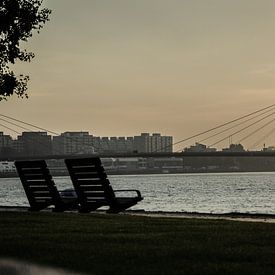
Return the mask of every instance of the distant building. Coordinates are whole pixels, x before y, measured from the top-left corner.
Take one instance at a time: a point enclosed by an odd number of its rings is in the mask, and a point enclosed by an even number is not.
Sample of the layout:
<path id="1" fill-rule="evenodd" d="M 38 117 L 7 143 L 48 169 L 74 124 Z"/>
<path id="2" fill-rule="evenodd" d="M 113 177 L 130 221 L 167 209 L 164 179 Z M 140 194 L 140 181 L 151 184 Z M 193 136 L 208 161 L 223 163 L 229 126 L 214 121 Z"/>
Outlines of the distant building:
<path id="1" fill-rule="evenodd" d="M 15 150 L 13 149 L 14 141 L 11 136 L 7 135 L 3 135 L 5 134 L 2 132 L 0 132 L 0 153 L 2 156 L 15 155 Z"/>
<path id="2" fill-rule="evenodd" d="M 46 132 L 23 132 L 22 135 L 17 137 L 17 141 L 15 142 L 15 146 L 19 152 L 27 156 L 46 155 L 51 155 L 52 153 L 52 145 L 51 136 L 46 134 L 48 133 Z"/>
<path id="3" fill-rule="evenodd" d="M 154 133 L 151 135 L 148 133 L 142 133 L 141 135 L 132 137 L 96 137 L 90 134 L 86 131 L 81 131 L 71 132 L 67 131 L 58 136 L 53 137 L 47 134 L 47 132 L 24 132 L 14 140 L 10 136 L 6 135 L 2 132 L 0 132 L 0 153 L 4 156 L 12 156 L 17 155 L 26 156 L 49 155 L 61 155 L 84 154 L 89 154 L 98 153 L 102 154 L 107 153 L 107 154 L 118 153 L 124 154 L 136 152 L 141 153 L 173 152 L 173 136 L 163 136 L 158 133 Z"/>
<path id="4" fill-rule="evenodd" d="M 269 146 L 265 148 L 264 147 L 263 151 L 268 152 L 274 152 L 275 150 L 275 146 Z"/>
<path id="5" fill-rule="evenodd" d="M 11 136 L 9 135 L 4 135 L 4 133 L 2 132 L 0 132 L 0 149 L 2 148 L 6 148 L 10 147 L 8 148 L 12 147 L 12 144 L 13 140 Z"/>
<path id="6" fill-rule="evenodd" d="M 53 154 L 56 155 L 85 154 L 89 154 L 94 153 L 93 139 L 93 135 L 89 135 L 89 132 L 65 132 L 58 136 L 54 136 L 53 139 L 52 143 L 53 147 Z"/>
<path id="7" fill-rule="evenodd" d="M 99 148 L 98 148 L 100 152 L 105 153 L 109 153 L 107 152 L 113 153 L 111 152 L 120 153 L 132 153 L 133 151 L 133 138 L 131 137 L 126 137 L 128 138 L 122 137 L 109 137 L 111 138 L 106 137 L 102 137 L 100 140 Z"/>
<path id="8" fill-rule="evenodd" d="M 101 159 L 105 169 L 108 171 L 110 171 L 115 172 L 113 171 L 119 172 L 124 171 L 133 172 L 133 171 L 137 172 L 144 171 L 146 168 L 147 170 L 147 158 L 136 158 L 130 157 L 132 158 L 103 158 Z"/>
<path id="9" fill-rule="evenodd" d="M 173 137 L 171 136 L 162 136 L 158 133 L 154 133 L 151 135 L 148 133 L 141 133 L 141 135 L 139 136 L 134 136 L 133 144 L 134 150 L 135 151 L 139 153 L 143 153 L 172 152 L 173 150 Z"/>
<path id="10" fill-rule="evenodd" d="M 223 151 L 232 152 L 244 152 L 245 150 L 242 144 L 230 144 L 229 148 L 225 148 L 221 150 Z"/>
<path id="11" fill-rule="evenodd" d="M 21 140 L 15 139 L 13 142 L 12 146 L 13 150 L 19 154 L 23 154 L 24 150 L 23 145 L 23 141 Z"/>
<path id="12" fill-rule="evenodd" d="M 173 140 L 172 136 L 163 136 L 155 133 L 151 135 L 148 133 L 143 133 L 139 136 L 129 137 L 93 137 L 93 141 L 96 153 L 131 153 L 136 152 L 140 153 L 163 152 L 172 152 L 172 146 Z"/>
<path id="13" fill-rule="evenodd" d="M 218 150 L 215 148 L 210 148 L 203 144 L 198 143 L 194 143 L 196 144 L 184 149 L 185 152 L 214 152 Z"/>
<path id="14" fill-rule="evenodd" d="M 149 133 L 143 133 L 139 136 L 134 136 L 134 145 L 133 147 L 134 151 L 138 152 L 139 153 L 149 152 Z"/>
<path id="15" fill-rule="evenodd" d="M 148 160 L 148 167 L 151 168 L 160 169 L 164 171 L 162 172 L 175 171 L 182 171 L 184 166 L 184 163 L 182 158 L 170 157 L 167 157 L 163 158 L 152 158 Z"/>
<path id="16" fill-rule="evenodd" d="M 116 169 L 121 170 L 138 170 L 139 168 L 139 158 L 117 158 L 115 164 Z"/>
<path id="17" fill-rule="evenodd" d="M 16 172 L 16 169 L 13 161 L 0 161 L 0 173 L 7 173 Z"/>

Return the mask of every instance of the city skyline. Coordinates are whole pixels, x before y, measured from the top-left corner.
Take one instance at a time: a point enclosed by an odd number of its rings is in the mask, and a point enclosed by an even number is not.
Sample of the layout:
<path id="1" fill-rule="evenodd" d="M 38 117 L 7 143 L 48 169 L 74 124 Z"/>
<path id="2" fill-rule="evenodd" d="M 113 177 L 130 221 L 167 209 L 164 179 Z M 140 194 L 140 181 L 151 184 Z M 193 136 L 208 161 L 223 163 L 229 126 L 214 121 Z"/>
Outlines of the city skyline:
<path id="1" fill-rule="evenodd" d="M 98 153 L 102 154 L 107 153 L 122 153 L 126 154 L 139 153 L 164 153 L 162 152 L 173 153 L 173 136 L 164 136 L 159 133 L 143 133 L 130 137 L 99 137 L 91 135 L 90 133 L 85 131 L 77 132 L 64 132 L 57 136 L 45 131 L 39 131 L 23 132 L 15 138 L 0 131 L 0 153 L 1 157 L 5 156 L 20 155 L 18 156 L 56 155 L 91 154 Z"/>
<path id="2" fill-rule="evenodd" d="M 41 146 L 45 149 L 37 148 L 38 151 L 43 150 L 49 151 L 49 146 L 51 147 L 50 150 L 53 155 L 79 154 L 110 153 L 126 153 L 130 154 L 135 153 L 154 153 L 173 152 L 177 153 L 181 151 L 184 152 L 206 152 L 229 151 L 233 152 L 256 151 L 260 151 L 246 147 L 241 143 L 231 143 L 222 148 L 207 145 L 207 144 L 199 142 L 191 142 L 180 150 L 175 150 L 175 143 L 173 140 L 173 136 L 164 136 L 160 133 L 140 133 L 140 135 L 128 136 L 95 136 L 90 132 L 81 130 L 76 132 L 66 131 L 57 135 L 54 133 L 49 133 L 46 131 L 23 131 L 15 137 L 13 137 L 4 132 L 0 132 L 0 150 L 12 149 L 23 153 L 24 142 L 27 142 L 29 147 L 33 150 L 41 145 L 46 141 L 46 143 L 51 143 L 51 145 Z M 269 145 L 263 144 L 263 147 L 259 150 L 268 152 L 275 151 L 275 146 L 271 144 Z M 38 141 L 35 139 L 42 139 L 42 140 Z"/>
<path id="3" fill-rule="evenodd" d="M 19 64 L 15 66 L 16 72 L 29 74 L 31 78 L 29 85 L 29 99 L 22 100 L 15 98 L 0 102 L 1 113 L 30 122 L 56 132 L 86 130 L 97 136 L 130 136 L 142 132 L 157 132 L 174 136 L 176 141 L 234 118 L 268 105 L 274 100 L 275 84 L 274 79 L 275 65 L 273 27 L 275 23 L 275 2 L 267 0 L 259 2 L 255 0 L 233 1 L 151 1 L 140 1 L 136 3 L 120 0 L 115 2 L 82 0 L 81 4 L 71 0 L 48 1 L 43 3 L 52 10 L 51 20 L 45 26 L 42 32 L 28 41 L 26 48 L 35 51 L 36 57 L 30 64 Z M 265 142 L 272 145 L 274 136 Z"/>

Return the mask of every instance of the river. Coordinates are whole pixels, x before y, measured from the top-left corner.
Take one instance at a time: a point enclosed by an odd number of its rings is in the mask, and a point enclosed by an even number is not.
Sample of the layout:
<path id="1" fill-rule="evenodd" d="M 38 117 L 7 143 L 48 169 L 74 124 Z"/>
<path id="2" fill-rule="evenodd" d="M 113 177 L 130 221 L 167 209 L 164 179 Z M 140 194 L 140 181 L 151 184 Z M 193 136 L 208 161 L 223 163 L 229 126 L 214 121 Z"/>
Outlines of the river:
<path id="1" fill-rule="evenodd" d="M 250 213 L 275 214 L 275 173 L 215 173 L 211 174 L 165 174 L 143 175 L 117 175 L 109 176 L 110 181 L 114 189 L 140 189 L 144 200 L 131 209 L 142 209 L 146 211 L 189 212 L 212 213 L 226 213 L 233 212 Z M 19 178 L 0 178 L 0 206 L 28 206 L 28 202 L 21 184 Z M 72 187 L 69 177 L 55 177 L 54 179 L 59 190 Z"/>

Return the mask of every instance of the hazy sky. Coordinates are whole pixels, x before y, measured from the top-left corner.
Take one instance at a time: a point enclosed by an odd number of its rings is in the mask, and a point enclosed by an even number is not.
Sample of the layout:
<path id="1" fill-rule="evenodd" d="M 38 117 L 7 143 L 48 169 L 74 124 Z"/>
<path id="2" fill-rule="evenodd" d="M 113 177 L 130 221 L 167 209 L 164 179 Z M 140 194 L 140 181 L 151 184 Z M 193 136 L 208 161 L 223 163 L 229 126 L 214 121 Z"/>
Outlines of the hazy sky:
<path id="1" fill-rule="evenodd" d="M 36 53 L 36 58 L 29 64 L 21 64 L 16 66 L 17 73 L 25 73 L 30 75 L 29 92 L 30 97 L 27 101 L 15 98 L 0 102 L 1 113 L 30 122 L 57 132 L 68 130 L 86 130 L 97 136 L 131 136 L 144 132 L 160 132 L 167 135 L 173 135 L 176 141 L 200 131 L 274 103 L 275 93 L 275 0 L 102 0 L 46 0 L 44 4 L 52 10 L 51 21 L 24 46 Z M 15 134 L 2 129 L 7 133 Z"/>

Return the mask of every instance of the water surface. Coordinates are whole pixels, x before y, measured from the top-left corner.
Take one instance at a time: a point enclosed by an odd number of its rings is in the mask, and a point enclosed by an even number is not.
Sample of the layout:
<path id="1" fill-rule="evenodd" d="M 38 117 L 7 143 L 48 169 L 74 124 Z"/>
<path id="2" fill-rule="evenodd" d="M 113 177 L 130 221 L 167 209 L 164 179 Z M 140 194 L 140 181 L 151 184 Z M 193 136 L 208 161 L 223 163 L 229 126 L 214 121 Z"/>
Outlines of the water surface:
<path id="1" fill-rule="evenodd" d="M 131 209 L 143 209 L 147 211 L 180 211 L 210 213 L 223 213 L 234 212 L 275 214 L 275 173 L 219 173 L 215 174 L 170 174 L 148 175 L 123 175 L 109 176 L 110 181 L 114 189 L 140 189 L 144 200 Z M 19 178 L 0 178 L 0 205 L 13 206 L 28 206 L 28 202 L 21 184 Z M 72 187 L 69 177 L 56 177 L 54 178 L 59 190 Z"/>

